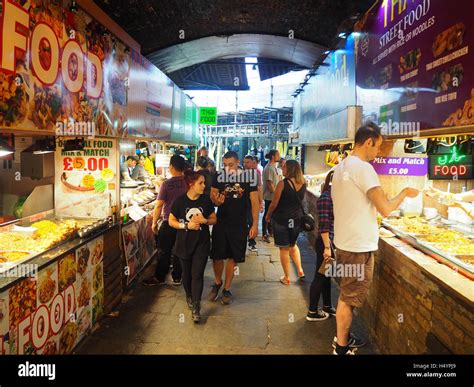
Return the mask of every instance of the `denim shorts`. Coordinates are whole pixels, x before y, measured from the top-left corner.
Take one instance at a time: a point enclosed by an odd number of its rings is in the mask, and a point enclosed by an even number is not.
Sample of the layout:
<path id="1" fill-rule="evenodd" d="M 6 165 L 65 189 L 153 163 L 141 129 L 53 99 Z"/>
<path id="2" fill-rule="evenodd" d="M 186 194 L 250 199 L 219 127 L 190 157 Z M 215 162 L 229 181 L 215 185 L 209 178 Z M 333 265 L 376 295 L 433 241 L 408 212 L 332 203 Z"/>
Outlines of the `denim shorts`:
<path id="1" fill-rule="evenodd" d="M 294 221 L 294 223 L 289 223 L 284 224 L 277 222 L 272 219 L 271 223 L 273 230 L 274 244 L 278 247 L 291 247 L 295 246 L 298 236 L 301 230 L 299 221 Z"/>

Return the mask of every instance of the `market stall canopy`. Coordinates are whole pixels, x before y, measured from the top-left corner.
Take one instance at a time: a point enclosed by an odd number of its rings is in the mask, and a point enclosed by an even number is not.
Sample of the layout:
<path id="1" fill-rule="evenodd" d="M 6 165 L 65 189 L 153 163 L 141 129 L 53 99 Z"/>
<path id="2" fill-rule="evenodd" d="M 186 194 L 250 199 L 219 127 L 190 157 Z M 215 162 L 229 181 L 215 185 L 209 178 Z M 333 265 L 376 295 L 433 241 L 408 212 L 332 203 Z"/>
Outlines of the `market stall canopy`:
<path id="1" fill-rule="evenodd" d="M 253 57 L 290 62 L 295 65 L 308 68 L 318 63 L 324 51 L 335 46 L 338 33 L 351 28 L 358 16 L 369 8 L 375 0 L 360 0 L 356 2 L 348 0 L 304 0 L 297 2 L 286 0 L 261 1 L 243 0 L 230 5 L 228 1 L 220 0 L 210 2 L 201 0 L 177 3 L 170 0 L 122 0 L 118 1 L 99 0 L 95 2 L 141 45 L 141 52 L 170 77 L 182 88 L 185 84 L 177 71 L 211 61 L 233 58 Z M 211 64 L 209 73 L 214 72 L 214 85 L 225 84 L 219 77 L 219 71 L 225 75 L 236 73 L 235 69 L 230 68 L 223 70 L 222 64 L 217 65 Z M 267 71 L 262 79 L 281 74 L 281 66 L 278 71 Z M 204 74 L 202 81 L 209 84 Z M 225 65 L 229 67 L 236 66 L 230 63 Z"/>

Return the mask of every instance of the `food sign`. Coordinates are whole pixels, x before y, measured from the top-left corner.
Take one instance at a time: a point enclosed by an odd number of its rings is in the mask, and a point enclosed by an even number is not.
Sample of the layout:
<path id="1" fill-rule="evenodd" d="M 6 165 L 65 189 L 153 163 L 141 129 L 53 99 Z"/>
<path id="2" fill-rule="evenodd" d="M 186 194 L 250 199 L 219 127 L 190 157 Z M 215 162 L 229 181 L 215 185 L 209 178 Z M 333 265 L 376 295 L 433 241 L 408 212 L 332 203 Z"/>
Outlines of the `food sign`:
<path id="1" fill-rule="evenodd" d="M 67 151 L 63 140 L 59 141 L 56 149 L 55 158 L 55 202 L 56 216 L 60 216 L 104 218 L 110 215 L 111 207 L 116 205 L 117 200 L 116 189 L 118 185 L 118 175 L 116 169 L 116 139 L 94 138 L 85 141 L 85 149 L 78 151 Z"/>
<path id="2" fill-rule="evenodd" d="M 58 0 L 21 2 L 26 4 L 21 6 L 8 0 L 1 0 L 0 5 L 1 44 L 0 49 L 0 126 L 26 130 L 39 130 L 51 132 L 60 135 L 81 135 L 85 128 L 92 128 L 95 135 L 120 136 L 126 127 L 126 113 L 130 59 L 129 49 L 100 24 L 81 9 L 76 12 L 69 11 L 69 1 Z"/>
<path id="3" fill-rule="evenodd" d="M 472 22 L 473 4 L 471 0 L 458 0 L 454 2 L 437 0 L 386 0 L 378 3 L 357 25 L 356 41 L 357 105 L 363 106 L 363 117 L 380 123 L 386 135 L 404 135 L 408 137 L 418 135 L 420 130 L 444 127 L 456 127 L 474 124 L 474 91 L 473 84 L 474 51 L 470 44 L 474 41 L 474 30 Z"/>
<path id="4" fill-rule="evenodd" d="M 53 264 L 40 271 L 36 277 L 26 278 L 0 295 L 0 354 L 41 354 L 50 355 L 70 353 L 74 348 L 96 323 L 103 313 L 104 298 L 103 273 L 103 254 L 104 244 L 103 237 L 99 237 L 62 258 Z"/>

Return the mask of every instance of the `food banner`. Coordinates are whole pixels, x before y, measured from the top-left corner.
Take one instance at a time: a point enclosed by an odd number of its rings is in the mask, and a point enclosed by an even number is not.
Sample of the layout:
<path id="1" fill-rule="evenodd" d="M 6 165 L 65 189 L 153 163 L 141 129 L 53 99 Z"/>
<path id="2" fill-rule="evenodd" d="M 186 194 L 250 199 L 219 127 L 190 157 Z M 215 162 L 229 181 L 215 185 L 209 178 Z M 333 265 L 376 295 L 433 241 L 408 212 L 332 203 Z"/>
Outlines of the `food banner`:
<path id="1" fill-rule="evenodd" d="M 122 233 L 125 256 L 127 264 L 127 285 L 131 283 L 137 275 L 146 265 L 152 257 L 156 254 L 157 250 L 155 240 L 155 236 L 151 228 L 153 219 L 152 213 L 148 213 L 147 216 L 126 226 L 122 227 Z"/>
<path id="2" fill-rule="evenodd" d="M 0 294 L 0 354 L 41 354 L 50 355 L 71 353 L 80 340 L 95 326 L 99 318 L 103 315 L 104 297 L 103 264 L 103 254 L 104 244 L 103 237 L 99 237 L 65 256 L 40 271 L 37 276 L 26 278 L 4 292 Z"/>
<path id="3" fill-rule="evenodd" d="M 86 140 L 84 149 L 80 151 L 66 151 L 64 139 L 58 141 L 55 154 L 55 206 L 56 216 L 83 218 L 104 218 L 111 215 L 111 207 L 117 205 L 117 195 L 116 190 L 119 183 L 119 174 L 116 169 L 117 151 L 117 140 L 108 138 L 94 138 Z"/>
<path id="4" fill-rule="evenodd" d="M 154 65 L 138 53 L 132 50 L 132 64 L 130 74 L 130 84 L 128 106 L 128 131 L 125 135 L 139 137 L 148 137 L 156 139 L 169 140 L 171 135 L 173 92 L 174 85 L 172 81 Z"/>
<path id="5" fill-rule="evenodd" d="M 404 176 L 426 176 L 428 172 L 428 158 L 410 157 L 378 157 L 371 162 L 377 174 L 381 175 Z"/>
<path id="6" fill-rule="evenodd" d="M 127 273 L 127 285 L 132 282 L 137 275 L 140 263 L 139 256 L 139 241 L 138 236 L 139 222 L 134 222 L 126 226 L 122 227 L 122 235 L 125 255 L 127 266 L 126 275 Z"/>
<path id="7" fill-rule="evenodd" d="M 470 125 L 474 124 L 474 51 L 470 45 L 474 40 L 474 29 L 471 21 L 474 4 L 471 0 L 459 0 L 455 2 L 440 0 L 416 0 L 410 1 L 388 0 L 382 2 L 357 25 L 356 42 L 357 92 L 358 105 L 363 106 L 363 116 L 381 124 L 387 135 L 416 135 L 420 130 L 434 128 Z"/>
<path id="8" fill-rule="evenodd" d="M 1 0 L 0 5 L 1 46 L 0 59 L 0 127 L 9 127 L 19 130 L 40 130 L 59 135 L 91 135 L 122 136 L 127 126 L 126 114 L 128 93 L 130 60 L 130 50 L 104 27 L 81 9 L 74 13 L 69 10 L 70 2 L 65 0 L 33 1 L 12 2 L 7 0 Z"/>

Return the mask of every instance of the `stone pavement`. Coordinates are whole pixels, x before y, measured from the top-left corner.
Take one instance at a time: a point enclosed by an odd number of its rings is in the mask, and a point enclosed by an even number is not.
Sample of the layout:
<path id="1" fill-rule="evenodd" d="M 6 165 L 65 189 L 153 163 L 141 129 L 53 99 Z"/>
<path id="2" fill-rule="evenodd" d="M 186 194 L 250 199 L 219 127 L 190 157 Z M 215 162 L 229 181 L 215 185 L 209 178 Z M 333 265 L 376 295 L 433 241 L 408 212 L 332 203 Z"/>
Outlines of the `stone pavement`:
<path id="1" fill-rule="evenodd" d="M 166 286 L 146 287 L 138 280 L 125 295 L 117 317 L 107 317 L 102 320 L 98 329 L 81 343 L 75 352 L 79 354 L 329 354 L 333 351 L 331 345 L 336 327 L 334 316 L 322 322 L 308 322 L 305 318 L 309 296 L 309 287 L 315 271 L 315 257 L 304 235 L 300 237 L 299 242 L 306 279 L 302 281 L 297 281 L 296 270 L 292 265 L 292 283 L 289 288 L 279 283 L 279 277 L 283 274 L 279 259 L 279 250 L 272 244 L 258 241 L 258 253 L 249 253 L 245 263 L 239 266 L 239 275 L 235 277 L 232 288 L 234 303 L 228 306 L 221 305 L 220 300 L 216 302 L 207 301 L 207 295 L 213 280 L 212 262 L 207 263 L 205 278 L 205 286 L 201 311 L 204 320 L 198 326 L 192 322 L 190 311 L 186 305 L 183 287 Z M 352 332 L 368 341 L 368 345 L 358 350 L 358 354 L 372 354 L 378 352 L 368 339 L 365 328 L 359 318 L 355 317 Z M 332 291 L 333 305 L 336 305 L 338 293 L 337 285 L 333 282 Z M 150 266 L 142 276 L 147 276 L 154 270 Z"/>

